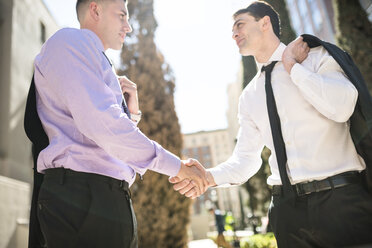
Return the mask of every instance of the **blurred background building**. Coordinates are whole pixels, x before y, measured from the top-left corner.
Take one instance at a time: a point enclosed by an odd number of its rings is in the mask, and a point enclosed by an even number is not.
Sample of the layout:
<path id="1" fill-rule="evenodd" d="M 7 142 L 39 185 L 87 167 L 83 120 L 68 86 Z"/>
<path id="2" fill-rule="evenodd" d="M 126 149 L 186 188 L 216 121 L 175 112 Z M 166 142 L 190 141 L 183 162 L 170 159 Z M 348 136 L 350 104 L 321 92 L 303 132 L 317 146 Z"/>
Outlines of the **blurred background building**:
<path id="1" fill-rule="evenodd" d="M 368 16 L 369 21 L 372 22 L 372 1 L 370 0 L 359 0 L 361 5 L 366 12 Z"/>
<path id="2" fill-rule="evenodd" d="M 332 0 L 286 0 L 288 9 L 290 16 L 292 26 L 295 31 L 298 35 L 306 33 L 309 34 L 313 34 L 322 39 L 330 42 L 335 44 L 335 40 L 334 33 L 335 35 L 334 20 L 334 13 L 332 4 Z"/>
<path id="3" fill-rule="evenodd" d="M 23 121 L 26 98 L 33 72 L 33 61 L 46 39 L 59 28 L 41 0 L 0 0 L 0 116 L 0 248 L 11 247 L 27 247 L 28 224 L 32 177 L 31 145 L 23 130 Z"/>
<path id="4" fill-rule="evenodd" d="M 322 39 L 335 44 L 335 34 L 334 11 L 333 7 L 332 0 L 286 0 L 288 11 L 289 12 L 292 26 L 298 36 L 305 33 L 312 34 Z M 362 7 L 366 10 L 369 19 L 372 23 L 372 0 L 359 0 Z"/>

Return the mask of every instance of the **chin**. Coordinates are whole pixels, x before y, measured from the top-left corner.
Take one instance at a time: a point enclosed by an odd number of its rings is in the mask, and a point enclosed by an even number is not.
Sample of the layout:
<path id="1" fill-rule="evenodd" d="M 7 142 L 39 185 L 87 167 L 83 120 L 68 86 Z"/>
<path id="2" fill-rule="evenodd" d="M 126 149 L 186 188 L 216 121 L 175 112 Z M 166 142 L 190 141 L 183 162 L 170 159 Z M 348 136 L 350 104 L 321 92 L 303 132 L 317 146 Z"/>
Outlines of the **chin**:
<path id="1" fill-rule="evenodd" d="M 247 51 L 241 50 L 239 50 L 239 53 L 243 56 L 249 56 L 250 55 Z"/>
<path id="2" fill-rule="evenodd" d="M 241 48 L 240 50 L 239 48 L 239 53 L 243 56 L 253 56 L 253 53 L 247 49 L 245 49 Z"/>
<path id="3" fill-rule="evenodd" d="M 123 46 L 123 43 L 121 43 L 117 45 L 111 47 L 111 49 L 116 50 L 121 50 Z"/>

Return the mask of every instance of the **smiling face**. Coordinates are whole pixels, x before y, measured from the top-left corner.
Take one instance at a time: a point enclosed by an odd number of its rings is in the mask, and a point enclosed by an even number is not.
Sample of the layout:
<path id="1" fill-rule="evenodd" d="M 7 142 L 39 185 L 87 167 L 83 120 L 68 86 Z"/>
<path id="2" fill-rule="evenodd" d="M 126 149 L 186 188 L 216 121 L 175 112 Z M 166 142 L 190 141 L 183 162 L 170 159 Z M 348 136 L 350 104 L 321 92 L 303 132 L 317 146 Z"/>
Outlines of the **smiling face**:
<path id="1" fill-rule="evenodd" d="M 236 42 L 236 43 L 239 48 L 239 52 L 244 56 L 251 55 L 255 56 L 258 51 L 260 50 L 263 39 L 262 23 L 262 19 L 258 20 L 258 21 L 252 16 L 247 13 L 242 14 L 238 15 L 234 18 L 234 23 L 232 31 L 233 31 L 233 38 Z"/>
<path id="2" fill-rule="evenodd" d="M 131 32 L 132 29 L 129 23 L 129 18 L 128 11 L 126 3 L 122 0 L 116 0 L 114 1 L 107 1 L 104 3 L 102 3 L 101 15 L 97 24 L 99 32 L 98 36 L 99 36 L 104 46 L 105 50 L 109 48 L 116 50 L 120 50 L 122 48 L 126 34 Z"/>

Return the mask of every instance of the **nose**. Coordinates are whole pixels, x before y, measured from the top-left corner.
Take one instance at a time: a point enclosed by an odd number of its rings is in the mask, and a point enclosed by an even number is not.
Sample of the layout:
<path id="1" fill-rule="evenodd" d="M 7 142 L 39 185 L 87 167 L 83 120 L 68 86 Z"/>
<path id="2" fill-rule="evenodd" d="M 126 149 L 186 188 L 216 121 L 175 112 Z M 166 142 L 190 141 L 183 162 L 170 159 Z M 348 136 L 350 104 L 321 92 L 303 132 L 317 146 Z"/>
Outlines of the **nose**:
<path id="1" fill-rule="evenodd" d="M 125 21 L 124 25 L 124 29 L 125 33 L 131 33 L 132 32 L 132 28 L 129 22 L 130 21 Z"/>
<path id="2" fill-rule="evenodd" d="M 232 38 L 235 40 L 238 38 L 238 34 L 237 30 L 233 30 L 232 34 Z"/>

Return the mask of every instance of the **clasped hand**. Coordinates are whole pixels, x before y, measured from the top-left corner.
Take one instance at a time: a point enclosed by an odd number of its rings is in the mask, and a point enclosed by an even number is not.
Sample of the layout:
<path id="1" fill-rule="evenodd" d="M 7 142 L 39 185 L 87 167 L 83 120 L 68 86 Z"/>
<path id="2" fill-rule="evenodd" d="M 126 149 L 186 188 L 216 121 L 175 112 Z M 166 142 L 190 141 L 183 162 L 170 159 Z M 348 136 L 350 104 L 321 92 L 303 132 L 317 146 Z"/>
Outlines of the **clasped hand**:
<path id="1" fill-rule="evenodd" d="M 181 168 L 177 176 L 169 178 L 169 181 L 174 184 L 173 188 L 181 194 L 185 195 L 185 196 L 193 199 L 199 196 L 205 192 L 209 187 L 215 185 L 213 178 L 210 172 L 206 171 L 204 167 L 197 160 L 193 159 L 186 160 L 181 160 Z"/>
<path id="2" fill-rule="evenodd" d="M 299 36 L 297 39 L 288 44 L 283 53 L 282 58 L 283 63 L 284 67 L 289 74 L 290 74 L 292 67 L 297 63 L 301 64 L 307 57 L 310 50 L 307 43 L 303 41 L 303 37 Z"/>
<path id="3" fill-rule="evenodd" d="M 137 85 L 126 77 L 127 76 L 119 76 L 118 79 L 127 104 L 128 108 L 130 112 L 135 114 L 138 113 L 139 109 L 138 96 L 137 89 Z"/>

